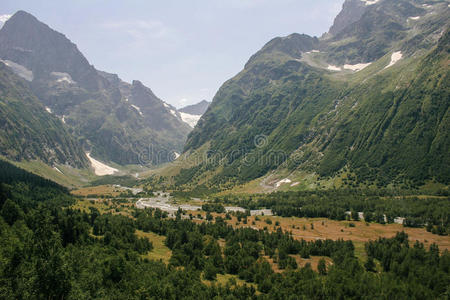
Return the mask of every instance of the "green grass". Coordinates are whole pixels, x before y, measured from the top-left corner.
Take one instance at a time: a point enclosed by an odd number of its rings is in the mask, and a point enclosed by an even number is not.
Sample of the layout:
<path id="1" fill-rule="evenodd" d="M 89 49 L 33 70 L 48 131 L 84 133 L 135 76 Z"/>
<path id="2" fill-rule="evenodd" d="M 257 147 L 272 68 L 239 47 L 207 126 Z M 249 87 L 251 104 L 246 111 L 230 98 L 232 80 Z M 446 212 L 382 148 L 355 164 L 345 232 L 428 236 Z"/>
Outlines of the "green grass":
<path id="1" fill-rule="evenodd" d="M 217 274 L 216 276 L 216 280 L 212 281 L 206 280 L 202 280 L 204 284 L 210 285 L 213 283 L 224 286 L 228 283 L 232 286 L 242 286 L 246 285 L 248 286 L 252 286 L 256 289 L 257 289 L 257 285 L 256 284 L 247 282 L 241 279 L 236 275 L 228 274 Z M 256 293 L 259 294 L 258 290 Z"/>
<path id="2" fill-rule="evenodd" d="M 355 247 L 355 255 L 359 260 L 363 265 L 367 260 L 368 257 L 366 252 L 365 249 L 365 242 L 355 241 L 353 241 L 353 243 Z"/>
<path id="3" fill-rule="evenodd" d="M 154 233 L 149 233 L 138 230 L 136 230 L 136 235 L 139 237 L 144 237 L 151 241 L 153 245 L 153 249 L 146 254 L 141 257 L 146 258 L 150 260 L 155 260 L 159 261 L 160 260 L 167 264 L 172 254 L 171 250 L 167 247 L 164 243 L 166 237 L 165 236 L 161 236 Z"/>
<path id="4" fill-rule="evenodd" d="M 97 177 L 88 169 L 77 169 L 62 165 L 58 165 L 57 168 L 64 173 L 63 174 L 41 161 L 37 160 L 29 161 L 23 161 L 17 162 L 13 161 L 3 158 L 17 166 L 37 175 L 41 176 L 45 178 L 53 181 L 70 189 L 77 188 L 87 185 L 89 181 Z"/>

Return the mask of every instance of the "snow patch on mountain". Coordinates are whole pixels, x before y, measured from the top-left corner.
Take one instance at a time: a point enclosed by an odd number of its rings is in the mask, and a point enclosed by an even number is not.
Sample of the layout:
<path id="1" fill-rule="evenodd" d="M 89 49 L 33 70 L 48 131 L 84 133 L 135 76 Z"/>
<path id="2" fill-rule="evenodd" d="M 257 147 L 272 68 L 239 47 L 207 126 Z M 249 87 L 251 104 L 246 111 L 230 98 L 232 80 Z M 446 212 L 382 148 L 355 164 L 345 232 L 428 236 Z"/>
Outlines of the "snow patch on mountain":
<path id="1" fill-rule="evenodd" d="M 54 165 L 53 169 L 54 169 L 58 172 L 62 174 L 64 173 L 56 167 Z"/>
<path id="2" fill-rule="evenodd" d="M 56 82 L 60 83 L 65 82 L 70 84 L 74 84 L 76 82 L 74 81 L 73 81 L 71 77 L 68 73 L 60 72 L 51 72 L 51 76 L 53 77 Z"/>
<path id="3" fill-rule="evenodd" d="M 12 15 L 6 14 L 2 14 L 4 15 L 0 15 L 0 22 L 4 22 L 3 23 L 7 21 Z"/>
<path id="4" fill-rule="evenodd" d="M 89 152 L 87 152 L 86 155 L 88 158 L 94 170 L 95 174 L 99 176 L 112 175 L 116 172 L 120 171 L 103 163 L 91 157 Z"/>
<path id="5" fill-rule="evenodd" d="M 344 65 L 344 69 L 346 69 L 354 71 L 359 71 L 369 66 L 370 65 L 372 64 L 370 63 L 359 63 L 361 64 L 349 65 L 351 64 L 346 64 Z"/>
<path id="6" fill-rule="evenodd" d="M 186 113 L 180 112 L 179 112 L 181 117 L 183 121 L 189 125 L 190 127 L 194 128 L 197 123 L 201 117 L 201 115 L 194 115 Z"/>
<path id="7" fill-rule="evenodd" d="M 341 71 L 341 68 L 333 65 L 328 65 L 327 69 L 333 71 Z"/>
<path id="8" fill-rule="evenodd" d="M 33 72 L 25 67 L 12 61 L 8 60 L 1 60 L 0 58 L 0 62 L 2 62 L 7 66 L 17 75 L 25 79 L 26 80 L 31 82 L 33 79 Z"/>
<path id="9" fill-rule="evenodd" d="M 143 115 L 143 113 L 141 111 L 140 107 L 139 107 L 135 105 L 131 105 L 137 112 L 138 110 L 138 112 L 142 117 Z"/>
<path id="10" fill-rule="evenodd" d="M 0 29 L 4 24 L 12 15 L 6 14 L 2 14 L 4 15 L 0 15 Z"/>
<path id="11" fill-rule="evenodd" d="M 283 184 L 287 184 L 292 182 L 290 179 L 286 178 L 284 179 L 283 179 L 277 182 L 275 185 L 277 188 L 281 186 Z"/>
<path id="12" fill-rule="evenodd" d="M 381 0 L 360 0 L 365 3 L 366 6 L 372 5 L 377 3 Z"/>
<path id="13" fill-rule="evenodd" d="M 391 56 L 391 60 L 390 63 L 383 69 L 386 69 L 392 66 L 398 62 L 398 61 L 402 59 L 403 56 L 401 51 L 396 51 L 398 52 L 394 52 Z"/>

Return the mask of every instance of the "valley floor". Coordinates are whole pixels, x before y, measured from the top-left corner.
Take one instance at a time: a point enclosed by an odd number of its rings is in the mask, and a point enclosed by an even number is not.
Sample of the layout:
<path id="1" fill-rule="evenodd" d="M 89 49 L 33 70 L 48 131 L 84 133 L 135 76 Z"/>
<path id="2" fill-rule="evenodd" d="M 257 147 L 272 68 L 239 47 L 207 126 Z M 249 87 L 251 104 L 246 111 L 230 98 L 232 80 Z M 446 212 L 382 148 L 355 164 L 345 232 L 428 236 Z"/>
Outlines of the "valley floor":
<path id="1" fill-rule="evenodd" d="M 238 207 L 225 207 L 225 213 L 210 213 L 213 221 L 218 217 L 224 219 L 226 223 L 236 228 L 250 228 L 258 230 L 266 230 L 273 232 L 279 229 L 285 232 L 290 232 L 295 239 L 311 241 L 328 239 L 335 240 L 351 240 L 356 244 L 378 239 L 382 237 L 387 238 L 394 237 L 397 232 L 403 231 L 408 234 L 411 242 L 419 241 L 428 247 L 432 244 L 437 244 L 441 250 L 450 249 L 450 235 L 443 236 L 430 233 L 424 228 L 416 228 L 406 227 L 400 224 L 390 224 L 368 223 L 363 221 L 340 221 L 323 218 L 306 218 L 273 216 L 271 210 L 253 210 L 251 216 L 246 217 L 246 222 L 237 217 L 233 212 L 244 213 L 245 209 Z M 185 203 L 180 203 L 171 199 L 168 193 L 162 193 L 154 198 L 140 198 L 136 196 L 129 198 L 110 198 L 119 196 L 123 189 L 113 186 L 98 186 L 74 191 L 73 194 L 86 197 L 78 200 L 74 207 L 88 212 L 90 207 L 96 208 L 103 213 L 107 213 L 131 215 L 134 208 L 145 209 L 146 207 L 153 208 L 158 208 L 168 213 L 168 218 L 173 218 L 179 207 L 183 210 L 182 218 L 191 219 L 196 223 L 207 222 L 207 213 L 201 209 L 203 201 L 199 199 Z"/>

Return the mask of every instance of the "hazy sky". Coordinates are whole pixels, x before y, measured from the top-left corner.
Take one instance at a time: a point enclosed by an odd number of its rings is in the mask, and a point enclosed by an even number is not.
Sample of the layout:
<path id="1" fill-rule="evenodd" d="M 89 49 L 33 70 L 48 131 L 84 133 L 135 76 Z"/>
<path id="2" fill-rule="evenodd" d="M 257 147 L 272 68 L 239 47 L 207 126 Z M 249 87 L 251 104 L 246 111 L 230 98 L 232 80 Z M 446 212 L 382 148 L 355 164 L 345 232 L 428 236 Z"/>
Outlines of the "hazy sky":
<path id="1" fill-rule="evenodd" d="M 12 14 L 18 10 L 26 10 L 54 29 L 63 33 L 76 44 L 90 62 L 98 69 L 117 74 L 124 80 L 129 82 L 134 79 L 138 79 L 153 90 L 158 97 L 177 107 L 198 102 L 203 99 L 211 100 L 218 89 L 224 82 L 239 72 L 250 57 L 272 38 L 296 32 L 319 36 L 328 30 L 341 7 L 344 0 L 169 0 L 162 1 L 143 0 L 65 0 L 0 0 L 0 14 Z"/>

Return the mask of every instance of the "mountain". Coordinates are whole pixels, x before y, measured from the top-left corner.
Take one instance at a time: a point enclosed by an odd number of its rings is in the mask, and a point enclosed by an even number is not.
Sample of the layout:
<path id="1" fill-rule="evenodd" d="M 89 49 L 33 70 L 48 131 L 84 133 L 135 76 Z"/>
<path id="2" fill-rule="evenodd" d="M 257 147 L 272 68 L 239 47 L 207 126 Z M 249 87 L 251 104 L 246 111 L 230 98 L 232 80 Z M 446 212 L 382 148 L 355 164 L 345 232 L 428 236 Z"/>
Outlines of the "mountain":
<path id="1" fill-rule="evenodd" d="M 344 2 L 341 12 L 336 16 L 336 17 L 332 26 L 329 30 L 329 34 L 333 35 L 337 34 L 344 29 L 349 25 L 361 19 L 362 16 L 368 6 L 366 2 L 359 0 L 348 0 Z"/>
<path id="2" fill-rule="evenodd" d="M 116 75 L 97 70 L 88 61 L 73 43 L 62 34 L 55 31 L 25 11 L 18 11 L 6 22 L 0 31 L 0 59 L 10 66 L 17 74 L 30 82 L 31 90 L 50 111 L 64 122 L 71 132 L 81 143 L 84 149 L 94 157 L 106 162 L 114 162 L 120 164 L 156 164 L 172 160 L 174 151 L 180 152 L 190 128 L 181 118 L 175 108 L 165 103 L 139 81 L 134 81 L 130 84 L 123 81 Z"/>
<path id="3" fill-rule="evenodd" d="M 211 103 L 205 100 L 202 100 L 202 101 L 196 104 L 187 106 L 178 110 L 183 121 L 193 128 L 195 127 L 201 117 L 206 111 L 210 104 Z"/>
<path id="4" fill-rule="evenodd" d="M 179 109 L 179 112 L 187 113 L 193 115 L 203 115 L 206 111 L 210 104 L 211 103 L 205 100 L 202 100 L 202 101 L 196 104 L 190 105 Z"/>
<path id="5" fill-rule="evenodd" d="M 59 119 L 46 111 L 44 107 L 34 95 L 30 89 L 27 82 L 16 75 L 3 63 L 0 63 L 0 155 L 19 161 L 39 159 L 50 165 L 59 164 L 67 164 L 73 167 L 80 168 L 88 167 L 88 161 L 78 141 L 74 139 Z"/>
<path id="6" fill-rule="evenodd" d="M 347 0 L 329 32 L 320 38 L 297 34 L 275 38 L 249 59 L 244 69 L 220 88 L 210 106 L 188 138 L 183 154 L 188 158 L 206 150 L 208 158 L 180 171 L 176 178 L 179 184 L 204 184 L 225 189 L 260 177 L 262 186 L 267 179 L 287 177 L 285 182 L 298 181 L 299 186 L 317 187 L 317 182 L 331 180 L 352 186 L 384 186 L 391 185 L 408 188 L 421 186 L 430 181 L 448 185 L 450 181 L 449 135 L 450 129 L 449 90 L 449 7 L 446 1 L 393 0 L 363 1 Z M 312 178 L 306 186 L 306 178 Z"/>

